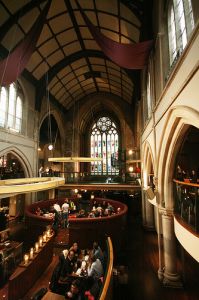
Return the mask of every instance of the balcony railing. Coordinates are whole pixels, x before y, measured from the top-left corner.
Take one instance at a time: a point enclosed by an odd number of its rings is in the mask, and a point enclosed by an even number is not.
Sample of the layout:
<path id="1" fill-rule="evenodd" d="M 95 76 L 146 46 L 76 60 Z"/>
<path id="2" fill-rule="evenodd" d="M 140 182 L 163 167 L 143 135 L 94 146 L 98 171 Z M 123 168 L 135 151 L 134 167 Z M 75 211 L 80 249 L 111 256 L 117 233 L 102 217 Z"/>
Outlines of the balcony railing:
<path id="1" fill-rule="evenodd" d="M 175 208 L 175 213 L 189 226 L 196 232 L 198 233 L 199 231 L 199 184 L 181 181 L 175 179 L 173 180 L 174 184 Z"/>
<path id="2" fill-rule="evenodd" d="M 51 176 L 60 177 L 64 177 L 65 179 L 65 183 L 93 183 L 108 183 L 112 184 L 116 183 L 121 184 L 133 184 L 138 185 L 138 181 L 137 181 L 140 177 L 140 173 L 127 173 L 123 176 L 112 174 L 95 175 L 88 172 L 55 172 L 47 173 L 45 172 L 41 175 L 45 177 Z"/>

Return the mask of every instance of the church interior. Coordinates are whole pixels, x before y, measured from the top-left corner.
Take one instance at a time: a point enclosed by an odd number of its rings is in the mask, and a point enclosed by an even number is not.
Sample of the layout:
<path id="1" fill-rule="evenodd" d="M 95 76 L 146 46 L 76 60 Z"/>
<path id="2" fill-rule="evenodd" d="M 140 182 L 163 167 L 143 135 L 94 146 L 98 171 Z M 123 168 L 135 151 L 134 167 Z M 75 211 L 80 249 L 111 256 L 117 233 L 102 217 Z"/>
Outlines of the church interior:
<path id="1" fill-rule="evenodd" d="M 198 91 L 199 77 L 199 6 L 197 0 L 33 0 L 14 1 L 0 0 L 0 225 L 0 299 L 13 300 L 43 299 L 110 300 L 135 299 L 149 300 L 170 299 L 194 300 L 199 298 L 199 161 L 199 95 Z"/>

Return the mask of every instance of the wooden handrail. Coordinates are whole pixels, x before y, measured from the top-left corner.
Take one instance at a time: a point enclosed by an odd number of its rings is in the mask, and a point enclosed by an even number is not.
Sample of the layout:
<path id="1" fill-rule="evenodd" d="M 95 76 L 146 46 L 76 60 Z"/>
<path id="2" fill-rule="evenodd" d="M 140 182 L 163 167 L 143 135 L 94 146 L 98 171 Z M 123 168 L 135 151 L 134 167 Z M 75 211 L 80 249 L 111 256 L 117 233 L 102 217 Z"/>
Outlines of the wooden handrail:
<path id="1" fill-rule="evenodd" d="M 181 185 L 184 185 L 194 187 L 198 187 L 199 189 L 199 184 L 186 182 L 177 180 L 175 179 L 173 179 L 173 182 L 177 183 Z"/>
<path id="2" fill-rule="evenodd" d="M 99 298 L 99 300 L 109 300 L 111 299 L 107 297 L 108 295 L 108 293 L 111 287 L 111 283 L 113 271 L 113 249 L 112 242 L 110 237 L 108 237 L 107 246 L 108 244 L 108 261 L 107 270 L 105 276 L 104 282 L 103 285 L 103 289 Z"/>

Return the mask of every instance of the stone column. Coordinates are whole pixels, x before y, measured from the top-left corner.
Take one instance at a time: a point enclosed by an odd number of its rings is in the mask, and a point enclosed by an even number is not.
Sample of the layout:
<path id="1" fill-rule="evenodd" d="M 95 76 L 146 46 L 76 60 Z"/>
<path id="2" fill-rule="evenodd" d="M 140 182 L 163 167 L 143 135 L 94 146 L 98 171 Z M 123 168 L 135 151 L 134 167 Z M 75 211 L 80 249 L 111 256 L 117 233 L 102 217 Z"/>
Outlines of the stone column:
<path id="1" fill-rule="evenodd" d="M 154 206 L 149 202 L 145 193 L 144 192 L 145 198 L 144 196 L 145 200 L 145 222 L 144 226 L 146 230 L 153 230 L 155 229 L 154 216 Z"/>
<path id="2" fill-rule="evenodd" d="M 172 212 L 165 209 L 165 210 L 161 211 L 162 215 L 162 227 L 163 231 L 164 259 L 165 266 L 163 283 L 165 286 L 177 288 L 181 288 L 182 284 L 180 280 L 180 277 L 177 271 L 177 260 L 176 247 L 176 243 L 174 231 L 174 227 L 173 216 Z"/>
<path id="3" fill-rule="evenodd" d="M 55 197 L 55 189 L 51 189 L 48 191 L 49 197 L 49 199 L 54 199 Z"/>

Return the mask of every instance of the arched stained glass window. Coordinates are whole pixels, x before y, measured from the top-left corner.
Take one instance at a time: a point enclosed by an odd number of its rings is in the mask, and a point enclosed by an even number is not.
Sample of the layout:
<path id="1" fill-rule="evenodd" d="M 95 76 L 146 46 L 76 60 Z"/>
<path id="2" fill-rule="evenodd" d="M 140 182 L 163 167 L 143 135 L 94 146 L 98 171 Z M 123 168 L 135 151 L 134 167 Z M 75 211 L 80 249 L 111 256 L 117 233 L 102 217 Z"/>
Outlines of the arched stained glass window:
<path id="1" fill-rule="evenodd" d="M 103 158 L 103 162 L 91 162 L 91 174 L 119 174 L 119 169 L 112 164 L 113 160 L 118 159 L 118 152 L 119 140 L 118 131 L 116 126 L 114 122 L 108 117 L 104 116 L 99 118 L 95 124 L 93 125 L 90 139 L 91 145 L 91 157 Z"/>

